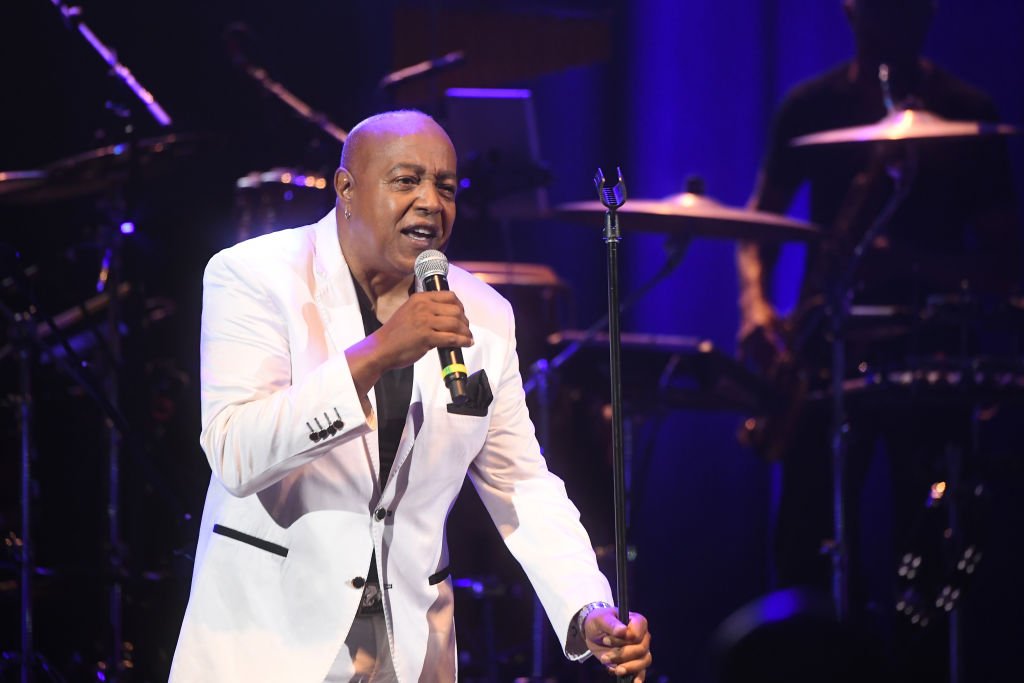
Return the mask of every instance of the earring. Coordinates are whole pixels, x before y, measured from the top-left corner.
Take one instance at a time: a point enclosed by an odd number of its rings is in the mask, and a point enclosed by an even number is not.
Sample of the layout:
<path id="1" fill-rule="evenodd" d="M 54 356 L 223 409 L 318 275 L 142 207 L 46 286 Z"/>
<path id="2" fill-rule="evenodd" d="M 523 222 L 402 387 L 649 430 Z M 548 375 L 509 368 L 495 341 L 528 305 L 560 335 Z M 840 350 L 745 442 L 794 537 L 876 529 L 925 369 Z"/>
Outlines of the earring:
<path id="1" fill-rule="evenodd" d="M 344 215 L 346 219 L 347 220 L 351 219 L 351 210 L 350 206 L 346 204 L 344 210 Z"/>

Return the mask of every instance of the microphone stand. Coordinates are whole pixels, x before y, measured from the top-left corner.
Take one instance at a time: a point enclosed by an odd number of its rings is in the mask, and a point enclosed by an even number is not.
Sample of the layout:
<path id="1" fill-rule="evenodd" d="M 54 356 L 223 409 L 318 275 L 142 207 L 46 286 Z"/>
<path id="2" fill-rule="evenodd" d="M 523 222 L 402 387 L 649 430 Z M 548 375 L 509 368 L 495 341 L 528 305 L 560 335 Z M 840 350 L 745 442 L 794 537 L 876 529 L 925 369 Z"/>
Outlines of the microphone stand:
<path id="1" fill-rule="evenodd" d="M 608 300 L 608 331 L 610 355 L 610 374 L 612 417 L 613 467 L 615 533 L 616 590 L 619 621 L 625 624 L 629 623 L 627 575 L 626 503 L 622 400 L 620 311 L 619 307 L 618 248 L 621 237 L 617 211 L 626 202 L 627 192 L 621 169 L 617 169 L 618 182 L 613 186 L 607 187 L 603 172 L 598 168 L 594 181 L 601 202 L 606 208 L 603 235 L 607 248 Z M 631 676 L 622 676 L 617 678 L 622 683 L 629 683 Z"/>
<path id="2" fill-rule="evenodd" d="M 543 450 L 550 446 L 551 375 L 555 373 L 579 351 L 609 325 L 610 315 L 605 314 L 584 331 L 580 337 L 572 342 L 552 359 L 539 359 L 531 365 L 529 376 L 524 382 L 523 388 L 526 396 L 536 391 L 538 395 L 537 435 Z M 667 238 L 665 246 L 668 258 L 656 274 L 622 301 L 618 302 L 618 288 L 616 283 L 615 309 L 619 313 L 625 312 L 674 271 L 685 255 L 691 240 L 686 234 Z M 543 608 L 535 598 L 533 623 L 532 658 L 533 662 L 531 680 L 542 680 L 541 672 L 545 655 L 543 636 L 544 624 Z M 625 447 L 624 439 L 620 438 L 622 458 L 625 467 L 625 461 L 631 459 Z M 624 518 L 628 516 L 628 499 L 623 495 Z M 622 546 L 628 551 L 623 540 Z M 623 574 L 622 585 L 626 582 Z"/>

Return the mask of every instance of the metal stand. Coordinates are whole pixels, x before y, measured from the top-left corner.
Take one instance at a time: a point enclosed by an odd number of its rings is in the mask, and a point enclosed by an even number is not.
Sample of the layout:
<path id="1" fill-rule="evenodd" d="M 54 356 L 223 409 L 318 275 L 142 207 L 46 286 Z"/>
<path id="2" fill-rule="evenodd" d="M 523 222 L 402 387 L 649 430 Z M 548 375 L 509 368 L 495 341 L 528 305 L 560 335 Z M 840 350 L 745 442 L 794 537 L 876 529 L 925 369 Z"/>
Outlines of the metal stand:
<path id="1" fill-rule="evenodd" d="M 606 314 L 586 329 L 581 337 L 571 343 L 552 359 L 540 359 L 531 366 L 529 374 L 524 383 L 524 394 L 537 393 L 539 403 L 536 422 L 538 440 L 543 450 L 550 446 L 550 412 L 553 375 L 601 332 L 610 326 L 610 314 Z M 676 269 L 686 253 L 689 243 L 688 237 L 669 237 L 666 243 L 667 259 L 656 274 L 622 301 L 618 303 L 618 284 L 616 276 L 615 289 L 616 326 L 618 330 L 618 315 L 629 310 L 638 301 Z M 546 655 L 543 634 L 546 629 L 546 621 L 540 601 L 535 601 L 533 621 L 532 679 L 543 680 L 542 672 Z M 630 510 L 628 497 L 630 468 L 629 464 L 632 459 L 632 425 L 627 421 L 622 423 L 620 442 L 623 442 L 624 482 L 625 493 L 623 497 L 624 517 L 628 529 Z M 623 572 L 620 585 L 625 586 L 625 576 Z M 623 540 L 623 552 L 629 551 Z"/>
<path id="2" fill-rule="evenodd" d="M 888 170 L 895 183 L 895 191 L 854 249 L 850 259 L 831 286 L 829 310 L 832 338 L 831 388 L 832 408 L 831 450 L 833 507 L 833 537 L 829 545 L 832 570 L 832 596 L 837 618 L 844 621 L 849 613 L 849 551 L 847 539 L 845 508 L 846 504 L 846 451 L 849 426 L 845 407 L 843 382 L 846 360 L 845 326 L 849 315 L 853 281 L 856 270 L 868 247 L 884 230 L 909 193 L 916 170 L 916 149 L 909 144 L 907 160 L 902 167 L 892 166 Z"/>
<path id="3" fill-rule="evenodd" d="M 31 509 L 32 484 L 31 465 L 34 449 L 32 425 L 33 417 L 32 373 L 32 336 L 34 329 L 31 318 L 14 312 L 0 302 L 0 310 L 6 319 L 17 348 L 18 370 L 18 427 L 20 439 L 20 502 L 21 530 L 18 550 L 20 590 L 20 634 L 19 679 L 21 683 L 30 683 L 33 679 L 33 665 L 35 658 L 33 635 L 34 628 L 32 604 L 32 583 L 34 572 L 34 548 L 32 536 Z"/>
<path id="4" fill-rule="evenodd" d="M 606 187 L 604 175 L 599 168 L 595 176 L 595 184 L 601 201 L 607 209 L 603 234 L 603 238 L 607 246 L 608 300 L 608 331 L 610 354 L 610 375 L 612 415 L 613 469 L 616 565 L 616 594 L 619 620 L 624 624 L 629 624 L 629 604 L 627 584 L 627 546 L 625 470 L 623 427 L 621 363 L 621 338 L 618 269 L 618 247 L 621 240 L 617 211 L 626 201 L 626 189 L 621 170 L 617 169 L 618 181 L 613 187 Z M 622 676 L 617 679 L 624 683 L 631 680 L 632 676 Z"/>
<path id="5" fill-rule="evenodd" d="M 259 85 L 263 90 L 277 98 L 305 121 L 313 125 L 338 142 L 344 143 L 348 134 L 345 130 L 334 124 L 326 114 L 313 108 L 282 84 L 271 77 L 267 70 L 249 60 L 241 44 L 242 38 L 249 30 L 245 24 L 237 22 L 227 28 L 224 37 L 227 48 L 234 64 Z"/>
<path id="6" fill-rule="evenodd" d="M 118 216 L 114 226 L 110 228 L 98 286 L 99 291 L 109 290 L 111 294 L 108 312 L 107 349 L 109 353 L 103 388 L 104 400 L 110 416 L 107 427 L 109 441 L 107 519 L 111 577 L 108 605 L 109 610 L 111 650 L 105 680 L 115 683 L 120 680 L 124 665 L 123 598 L 124 553 L 120 533 L 120 469 L 122 441 L 126 432 L 118 401 L 118 382 L 120 361 L 120 308 L 117 295 L 121 274 L 121 231 L 128 232 L 125 226 L 135 227 L 124 221 L 128 216 Z M 171 126 L 172 119 L 151 93 L 139 83 L 129 68 L 119 61 L 116 51 L 101 41 L 84 21 L 82 8 L 65 5 L 61 0 L 49 0 L 58 10 L 70 28 L 75 29 L 109 66 L 112 77 L 121 82 L 143 103 L 153 120 L 162 127 Z M 108 102 L 108 106 L 126 121 L 125 129 L 129 138 L 130 155 L 129 182 L 137 160 L 135 141 L 136 137 L 130 107 L 118 107 Z M 123 211 L 125 205 L 119 196 L 115 211 Z"/>

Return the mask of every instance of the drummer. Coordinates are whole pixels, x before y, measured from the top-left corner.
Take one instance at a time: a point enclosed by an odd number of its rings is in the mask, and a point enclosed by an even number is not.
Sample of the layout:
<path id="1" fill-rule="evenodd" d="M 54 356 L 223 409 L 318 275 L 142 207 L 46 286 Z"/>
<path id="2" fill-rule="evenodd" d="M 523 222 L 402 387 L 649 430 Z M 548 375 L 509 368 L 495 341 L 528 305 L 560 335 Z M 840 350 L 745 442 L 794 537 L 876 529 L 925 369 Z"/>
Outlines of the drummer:
<path id="1" fill-rule="evenodd" d="M 930 141 L 916 145 L 916 164 L 902 146 L 870 144 L 793 148 L 791 139 L 812 132 L 876 123 L 888 114 L 879 77 L 879 65 L 888 64 L 892 99 L 898 108 L 924 109 L 947 119 L 997 121 L 997 111 L 988 96 L 919 55 L 935 8 L 934 0 L 845 0 L 843 5 L 857 44 L 854 58 L 791 89 L 780 106 L 751 203 L 756 209 L 784 213 L 803 184 L 809 184 L 810 218 L 824 229 L 827 238 L 808 251 L 798 306 L 785 326 L 773 306 L 771 288 L 778 251 L 769 245 L 741 244 L 738 256 L 741 355 L 765 371 L 794 356 L 805 376 L 820 376 L 828 364 L 828 346 L 822 331 L 800 329 L 839 268 L 894 189 L 888 169 L 900 169 L 911 185 L 910 194 L 863 260 L 855 287 L 857 303 L 921 305 L 928 294 L 958 291 L 964 282 L 974 291 L 1005 293 L 1019 283 L 1021 262 L 1008 157 L 1000 140 Z M 832 536 L 828 411 L 815 414 L 806 406 L 784 445 L 782 497 L 777 514 L 775 575 L 780 587 L 803 584 L 828 587 L 829 558 L 821 553 L 822 541 Z M 854 506 L 877 436 L 885 437 L 892 467 L 896 545 L 901 531 L 916 513 L 928 487 L 921 473 L 949 434 L 935 434 L 936 415 L 929 424 L 913 413 L 888 417 L 889 425 L 878 415 L 853 421 L 849 447 L 848 500 Z M 847 511 L 851 539 L 857 540 L 857 509 Z M 865 592 L 854 571 L 852 610 Z M 810 344 L 790 349 L 787 343 L 807 331 Z M 878 559 L 887 577 L 897 561 L 888 555 Z M 853 365 L 862 360 L 854 346 L 847 355 Z M 878 600 L 891 613 L 888 593 Z M 888 349 L 897 356 L 907 349 Z"/>

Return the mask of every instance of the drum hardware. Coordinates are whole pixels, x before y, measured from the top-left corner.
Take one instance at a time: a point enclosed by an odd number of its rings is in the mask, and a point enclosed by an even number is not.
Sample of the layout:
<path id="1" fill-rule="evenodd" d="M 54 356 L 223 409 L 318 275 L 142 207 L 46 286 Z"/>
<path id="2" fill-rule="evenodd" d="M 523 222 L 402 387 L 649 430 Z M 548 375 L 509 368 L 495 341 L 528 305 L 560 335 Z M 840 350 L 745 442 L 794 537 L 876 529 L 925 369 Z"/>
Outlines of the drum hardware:
<path id="1" fill-rule="evenodd" d="M 1024 399 L 1024 361 L 1019 357 L 972 357 L 964 359 L 952 359 L 939 356 L 911 357 L 891 367 L 874 368 L 865 364 L 860 369 L 860 376 L 842 380 L 842 391 L 847 398 L 869 397 L 875 404 L 880 397 L 903 403 L 910 396 L 917 401 L 970 406 L 980 402 Z M 814 391 L 809 394 L 808 401 L 818 401 L 830 399 L 830 391 Z"/>
<path id="2" fill-rule="evenodd" d="M 562 328 L 572 316 L 572 305 L 570 287 L 551 267 L 542 264 L 478 261 L 455 261 L 454 264 L 473 274 L 476 278 L 494 287 L 512 304 L 513 310 L 529 310 L 531 315 L 518 318 L 516 322 L 517 351 L 522 366 L 528 367 L 550 351 L 545 341 L 548 335 Z"/>
<path id="3" fill-rule="evenodd" d="M 47 175 L 45 171 L 39 170 L 26 170 L 22 171 L 8 171 L 0 172 L 0 200 L 11 195 L 16 195 L 35 188 L 41 185 L 45 182 Z"/>
<path id="4" fill-rule="evenodd" d="M 914 627 L 924 629 L 935 624 L 944 616 L 955 617 L 954 612 L 968 590 L 974 575 L 985 554 L 975 542 L 964 542 L 969 520 L 962 519 L 965 513 L 971 513 L 986 491 L 982 483 L 939 481 L 932 484 L 912 534 L 917 542 L 901 556 L 896 571 L 902 588 L 895 604 L 896 611 Z M 954 459 L 957 465 L 960 456 L 958 447 L 950 446 L 947 450 L 947 460 Z M 922 537 L 932 542 L 927 545 L 921 543 Z"/>
<path id="5" fill-rule="evenodd" d="M 97 330 L 85 333 L 83 340 L 102 346 L 104 353 L 97 355 L 99 369 L 113 368 L 119 356 L 119 334 L 110 334 L 111 329 L 120 330 L 123 323 L 119 315 L 115 318 L 112 313 L 121 307 L 116 304 L 133 290 L 130 284 L 119 280 L 119 263 L 116 257 L 110 259 L 111 276 L 105 283 L 106 290 L 75 307 L 55 316 L 48 314 L 38 301 L 28 280 L 29 272 L 15 259 L 11 267 L 10 285 L 21 293 L 26 302 L 24 311 L 15 311 L 0 301 L 0 313 L 7 320 L 10 344 L 2 350 L 3 355 L 13 355 L 18 361 L 19 385 L 14 401 L 18 408 L 21 451 L 19 500 L 22 527 L 18 540 L 19 583 L 21 591 L 22 650 L 17 656 L 23 681 L 33 681 L 32 663 L 42 660 L 34 648 L 33 577 L 57 575 L 53 569 L 35 566 L 35 540 L 32 534 L 32 505 L 34 480 L 30 469 L 35 452 L 34 426 L 33 367 L 44 360 L 62 358 L 59 367 L 100 407 L 111 432 L 111 449 L 116 451 L 109 461 L 108 497 L 117 497 L 117 458 L 121 448 L 136 456 L 145 476 L 155 484 L 154 489 L 177 509 L 185 509 L 160 483 L 118 405 L 111 372 L 94 373 L 94 364 L 85 361 L 65 332 L 99 312 L 106 311 L 106 335 Z M 112 545 L 108 571 L 101 574 L 109 580 L 111 623 L 112 633 L 119 633 L 123 586 L 132 578 L 123 561 L 123 549 Z M 106 667 L 107 680 L 117 677 L 130 660 L 120 637 L 114 646 L 117 664 Z M 155 300 L 147 303 L 147 320 L 157 320 L 166 316 L 174 306 Z M 117 502 L 107 505 L 109 534 L 117 539 Z"/>
<path id="6" fill-rule="evenodd" d="M 396 86 L 411 80 L 435 73 L 440 70 L 460 65 L 465 61 L 465 52 L 461 50 L 456 50 L 447 53 L 437 58 L 423 60 L 409 66 L 391 72 L 382 77 L 377 86 L 378 89 L 384 89 Z"/>
<path id="7" fill-rule="evenodd" d="M 280 229 L 307 224 L 319 219 L 334 202 L 332 180 L 328 175 L 292 167 L 276 167 L 265 171 L 254 171 L 237 179 L 235 183 L 236 227 L 235 240 L 239 241 Z"/>
<path id="8" fill-rule="evenodd" d="M 790 143 L 794 146 L 811 146 L 875 142 L 894 142 L 914 140 L 921 141 L 943 139 L 986 137 L 1000 135 L 1014 135 L 1019 132 L 1015 127 L 1007 124 L 976 121 L 951 121 L 922 109 L 903 109 L 888 113 L 884 118 L 873 124 L 823 131 L 794 138 Z"/>
<path id="9" fill-rule="evenodd" d="M 697 177 L 688 179 L 686 191 L 659 200 L 647 199 L 631 199 L 628 205 L 622 208 L 622 215 L 628 218 L 629 229 L 645 232 L 663 233 L 673 237 L 689 239 L 695 237 L 722 239 L 762 241 L 808 241 L 817 239 L 819 235 L 817 227 L 809 223 L 776 214 L 732 207 L 720 203 L 704 194 L 703 182 Z M 575 222 L 589 222 L 601 215 L 604 207 L 597 201 L 579 201 L 559 205 L 555 211 L 557 216 Z"/>
<path id="10" fill-rule="evenodd" d="M 889 66 L 882 64 L 878 74 L 888 114 L 875 124 L 824 131 L 794 138 L 789 144 L 797 147 L 841 144 L 898 143 L 904 145 L 905 159 L 897 165 L 892 164 L 886 169 L 894 182 L 894 191 L 853 251 L 846 264 L 840 264 L 827 287 L 832 353 L 830 398 L 833 412 L 832 445 L 834 539 L 831 543 L 833 582 L 833 597 L 839 617 L 845 619 L 847 612 L 847 557 L 844 496 L 845 446 L 849 434 L 844 399 L 846 392 L 844 388 L 846 329 L 852 295 L 853 275 L 868 246 L 882 235 L 891 217 L 909 193 L 916 171 L 918 145 L 946 139 L 978 139 L 991 136 L 1016 134 L 1016 128 L 1004 124 L 969 121 L 947 121 L 925 110 L 909 108 L 899 110 L 893 105 L 889 89 Z M 952 683 L 960 681 L 960 640 L 959 617 L 954 608 L 950 621 L 950 671 Z M 898 377 L 901 382 L 914 384 L 914 375 Z M 950 468 L 959 471 L 959 459 L 951 457 Z M 939 375 L 927 372 L 923 379 L 939 381 Z M 955 482 L 959 476 L 950 476 Z"/>
<path id="11" fill-rule="evenodd" d="M 89 196 L 108 191 L 118 192 L 131 180 L 165 171 L 176 161 L 192 156 L 205 141 L 204 136 L 174 133 L 156 137 L 103 146 L 64 158 L 45 165 L 38 170 L 0 172 L 0 203 L 27 205 L 43 204 Z"/>
<path id="12" fill-rule="evenodd" d="M 68 6 L 61 0 L 50 0 L 51 4 L 60 12 L 68 28 L 77 30 L 85 40 L 109 66 L 108 74 L 125 85 L 145 106 L 151 117 L 162 127 L 171 126 L 172 120 L 150 91 L 141 85 L 127 66 L 120 61 L 116 50 L 103 43 L 83 19 L 84 12 L 80 6 Z"/>
<path id="13" fill-rule="evenodd" d="M 347 132 L 332 122 L 326 114 L 314 109 L 280 82 L 273 79 L 266 69 L 250 61 L 241 43 L 251 34 L 247 25 L 241 22 L 231 23 L 225 30 L 224 35 L 225 46 L 234 64 L 265 91 L 279 100 L 305 121 L 313 125 L 340 143 L 344 143 L 347 137 Z"/>
<path id="14" fill-rule="evenodd" d="M 975 138 L 1004 135 L 1014 135 L 1019 132 L 1016 127 L 1002 123 L 979 121 L 951 121 L 923 109 L 906 108 L 900 109 L 895 106 L 890 93 L 888 64 L 881 64 L 878 74 L 887 113 L 882 119 L 873 124 L 828 130 L 797 137 L 790 141 L 791 146 L 811 146 L 876 142 L 922 141 L 962 138 Z"/>
<path id="15" fill-rule="evenodd" d="M 720 410 L 755 413 L 771 402 L 773 394 L 767 383 L 756 374 L 716 347 L 710 340 L 696 337 L 623 332 L 621 337 L 624 354 L 624 400 L 632 412 L 647 413 L 663 408 L 686 410 Z M 548 343 L 557 348 L 578 342 L 584 347 L 578 352 L 579 368 L 585 371 L 578 381 L 593 380 L 604 375 L 608 360 L 600 357 L 599 349 L 607 347 L 607 335 L 599 334 L 587 338 L 583 330 L 564 330 L 548 336 Z M 657 387 L 653 393 L 649 387 Z"/>

